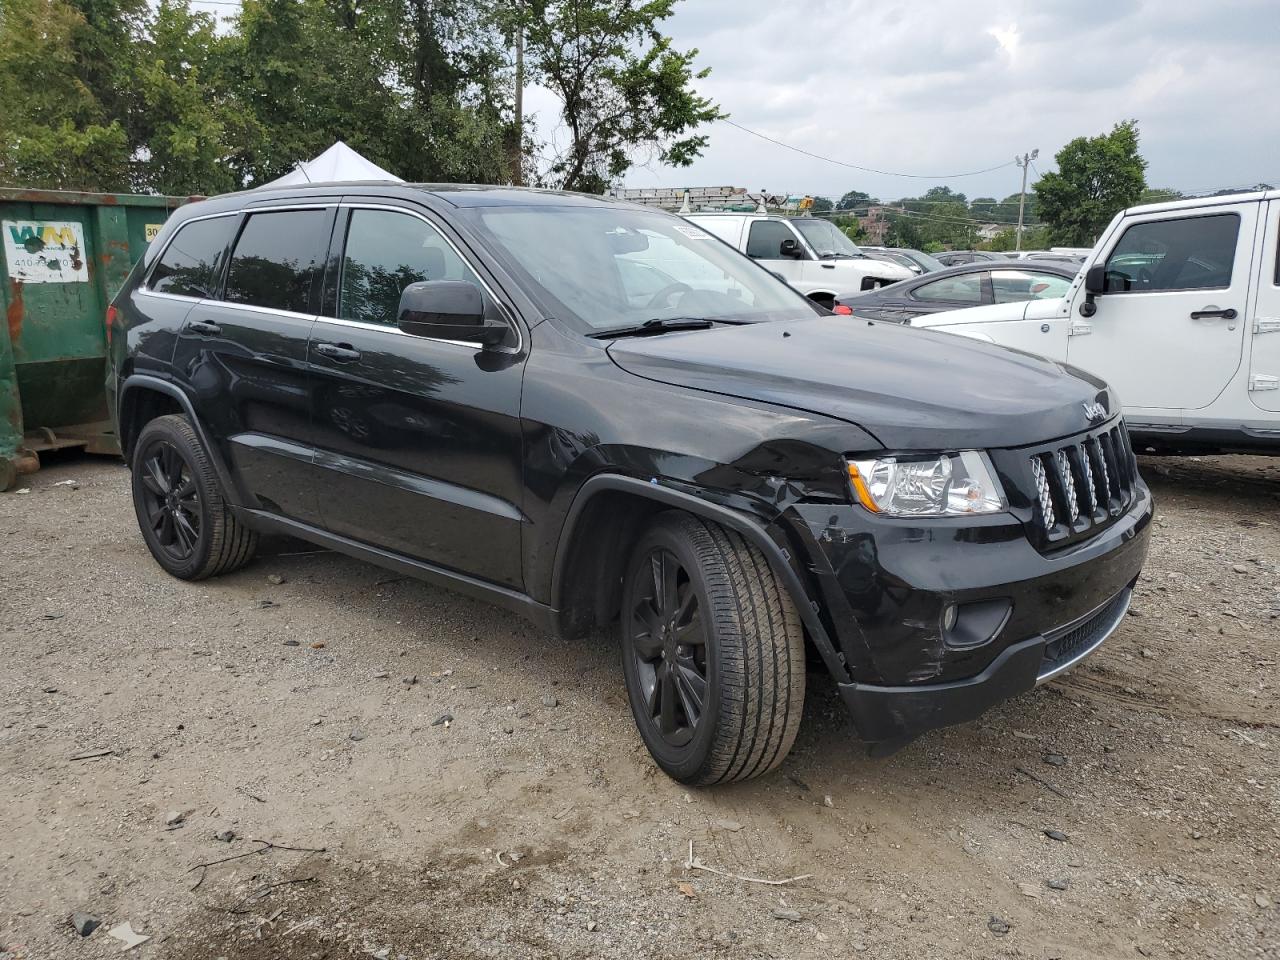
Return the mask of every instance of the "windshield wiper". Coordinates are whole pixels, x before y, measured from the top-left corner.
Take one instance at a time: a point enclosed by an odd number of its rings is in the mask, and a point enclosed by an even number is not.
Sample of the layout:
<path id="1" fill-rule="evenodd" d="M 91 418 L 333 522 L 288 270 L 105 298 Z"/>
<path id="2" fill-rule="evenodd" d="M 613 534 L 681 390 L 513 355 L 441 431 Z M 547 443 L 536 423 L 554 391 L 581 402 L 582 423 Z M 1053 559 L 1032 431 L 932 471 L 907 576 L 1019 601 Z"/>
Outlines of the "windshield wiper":
<path id="1" fill-rule="evenodd" d="M 680 330 L 705 329 L 712 327 L 715 321 L 703 318 L 678 317 L 676 318 L 654 318 L 637 325 L 607 329 L 589 334 L 594 338 L 608 338 L 645 335 Z"/>

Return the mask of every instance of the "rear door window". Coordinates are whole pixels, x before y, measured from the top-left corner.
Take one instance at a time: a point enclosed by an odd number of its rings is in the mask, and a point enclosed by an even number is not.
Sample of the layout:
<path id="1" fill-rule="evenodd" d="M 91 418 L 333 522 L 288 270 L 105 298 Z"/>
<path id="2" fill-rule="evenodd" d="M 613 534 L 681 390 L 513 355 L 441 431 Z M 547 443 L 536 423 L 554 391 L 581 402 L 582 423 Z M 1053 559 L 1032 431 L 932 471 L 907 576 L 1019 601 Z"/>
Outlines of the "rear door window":
<path id="1" fill-rule="evenodd" d="M 982 271 L 939 279 L 915 288 L 910 294 L 914 299 L 928 301 L 950 301 L 977 304 L 982 303 Z"/>
<path id="2" fill-rule="evenodd" d="M 1239 214 L 1232 213 L 1168 220 L 1156 220 L 1136 223 L 1126 229 L 1107 260 L 1105 290 L 1116 293 L 1133 293 L 1225 288 L 1230 287 L 1240 223 Z"/>
<path id="3" fill-rule="evenodd" d="M 1035 299 L 1053 299 L 1063 297 L 1070 287 L 1071 281 L 1058 275 L 1028 270 L 1015 270 L 992 270 L 991 275 L 995 303 L 1017 302 Z"/>
<path id="4" fill-rule="evenodd" d="M 202 298 L 214 296 L 224 255 L 237 221 L 236 214 L 188 222 L 179 228 L 154 267 L 149 282 L 149 289 L 155 292 Z"/>
<path id="5" fill-rule="evenodd" d="M 224 300 L 297 313 L 310 313 L 312 287 L 321 269 L 323 253 L 328 241 L 330 209 L 304 209 L 253 213 L 248 217 L 237 241 L 229 264 Z"/>

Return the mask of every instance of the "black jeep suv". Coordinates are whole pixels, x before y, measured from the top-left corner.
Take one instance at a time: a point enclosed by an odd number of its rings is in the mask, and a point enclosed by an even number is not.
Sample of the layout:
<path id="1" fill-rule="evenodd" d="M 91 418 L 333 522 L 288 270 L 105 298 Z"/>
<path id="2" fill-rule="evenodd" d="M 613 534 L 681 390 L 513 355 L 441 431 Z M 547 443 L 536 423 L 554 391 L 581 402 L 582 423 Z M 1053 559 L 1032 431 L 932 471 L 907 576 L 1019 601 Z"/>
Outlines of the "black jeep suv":
<path id="1" fill-rule="evenodd" d="M 795 738 L 805 691 L 806 642 L 837 681 L 860 736 L 884 753 L 928 729 L 966 720 L 1066 669 L 1098 647 L 1123 617 L 1147 547 L 1152 498 L 1137 472 L 1116 398 L 1102 381 L 1066 366 L 965 338 L 829 315 L 731 247 L 678 217 L 596 197 L 517 189 L 377 183 L 255 190 L 183 206 L 167 223 L 108 310 L 111 398 L 144 540 L 164 570 L 195 581 L 248 563 L 260 532 L 284 532 L 502 605 L 560 636 L 612 625 L 620 632 L 623 674 L 640 735 L 661 767 L 677 780 L 700 785 L 754 777 L 779 765 Z"/>

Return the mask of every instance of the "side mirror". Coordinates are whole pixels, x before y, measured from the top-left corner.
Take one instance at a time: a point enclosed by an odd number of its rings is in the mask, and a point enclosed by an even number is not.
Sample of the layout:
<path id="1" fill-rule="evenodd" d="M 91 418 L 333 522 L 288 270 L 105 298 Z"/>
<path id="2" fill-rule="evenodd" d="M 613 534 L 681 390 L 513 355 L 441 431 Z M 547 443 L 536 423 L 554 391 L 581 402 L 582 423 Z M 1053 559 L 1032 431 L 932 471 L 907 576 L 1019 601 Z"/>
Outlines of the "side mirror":
<path id="1" fill-rule="evenodd" d="M 798 241 L 793 238 L 788 238 L 781 241 L 779 249 L 779 254 L 781 258 L 800 259 L 803 257 L 803 251 Z"/>
<path id="2" fill-rule="evenodd" d="M 484 298 L 480 289 L 473 284 L 463 281 L 437 280 L 410 283 L 401 294 L 397 316 L 397 326 L 403 332 L 418 336 L 478 343 L 487 346 L 497 345 L 506 338 L 509 327 L 502 321 L 486 319 Z"/>
<path id="3" fill-rule="evenodd" d="M 1106 293 L 1106 269 L 1104 264 L 1097 264 L 1092 266 L 1087 270 L 1085 278 L 1085 289 L 1088 294 L 1099 295 Z"/>

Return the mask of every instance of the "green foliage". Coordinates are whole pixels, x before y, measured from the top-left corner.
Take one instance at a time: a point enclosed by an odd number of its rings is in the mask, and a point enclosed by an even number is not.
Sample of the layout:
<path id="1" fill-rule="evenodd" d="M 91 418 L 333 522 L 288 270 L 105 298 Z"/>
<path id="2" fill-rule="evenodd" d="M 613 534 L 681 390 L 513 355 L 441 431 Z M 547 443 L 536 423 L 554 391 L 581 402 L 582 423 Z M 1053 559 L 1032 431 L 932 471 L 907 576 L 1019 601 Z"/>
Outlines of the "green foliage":
<path id="1" fill-rule="evenodd" d="M 865 230 L 856 216 L 835 216 L 830 218 L 831 222 L 847 236 L 854 244 L 866 243 L 869 239 Z"/>
<path id="2" fill-rule="evenodd" d="M 1024 229 L 1021 249 L 1028 250 L 1047 249 L 1050 245 L 1050 231 L 1048 225 L 1038 225 Z M 979 245 L 977 249 L 996 251 L 1010 251 L 1018 249 L 1016 238 L 1016 227 L 1011 227 L 1001 231 L 991 239 Z"/>
<path id="3" fill-rule="evenodd" d="M 1051 236 L 1054 243 L 1071 246 L 1090 246 L 1116 213 L 1138 202 L 1145 188 L 1145 161 L 1138 152 L 1138 132 L 1135 120 L 1118 123 L 1110 133 L 1090 138 L 1080 137 L 1069 142 L 1056 156 L 1059 170 L 1045 175 L 1034 185 L 1040 216 L 1051 226 Z"/>
<path id="4" fill-rule="evenodd" d="M 210 14 L 194 11 L 185 0 L 0 0 L 0 182 L 30 187 L 210 194 L 257 184 L 281 175 L 341 139 L 376 163 L 411 181 L 506 182 L 515 133 L 510 42 L 517 27 L 526 31 L 530 82 L 543 82 L 563 96 L 565 124 L 575 130 L 570 151 L 547 172 L 547 180 L 579 189 L 601 189 L 643 152 L 672 165 L 688 165 L 707 144 L 697 127 L 719 116 L 719 109 L 693 92 L 695 51 L 677 52 L 657 29 L 677 0 L 529 0 L 516 6 L 475 0 L 244 0 L 237 17 L 218 28 Z"/>
<path id="5" fill-rule="evenodd" d="M 1184 194 L 1174 189 L 1168 188 L 1149 188 L 1143 190 L 1138 199 L 1139 204 L 1153 204 L 1179 200 L 1184 198 Z"/>
<path id="6" fill-rule="evenodd" d="M 824 213 L 829 212 L 835 209 L 835 203 L 830 198 L 819 196 L 813 197 L 812 211 L 815 213 Z"/>
<path id="7" fill-rule="evenodd" d="M 528 4 L 510 5 L 502 13 L 509 32 L 523 31 L 528 77 L 552 91 L 561 102 L 561 122 L 570 140 L 562 154 L 554 158 L 541 177 L 548 185 L 599 193 L 631 167 L 639 153 L 673 166 L 687 166 L 703 152 L 709 137 L 695 132 L 699 127 L 723 116 L 717 106 L 694 91 L 693 83 L 708 76 L 709 70 L 694 71 L 695 50 L 680 52 L 656 29 L 659 22 L 670 16 L 675 0 L 534 0 Z"/>
<path id="8" fill-rule="evenodd" d="M 54 188 L 127 190 L 129 146 L 126 130 L 119 119 L 111 116 L 91 84 L 83 59 L 89 28 L 83 13 L 61 0 L 0 0 L 0 141 L 0 182 Z"/>
<path id="9" fill-rule="evenodd" d="M 840 210 L 852 210 L 856 208 L 862 208 L 879 202 L 863 191 L 851 190 L 843 195 L 837 203 L 835 209 Z"/>

